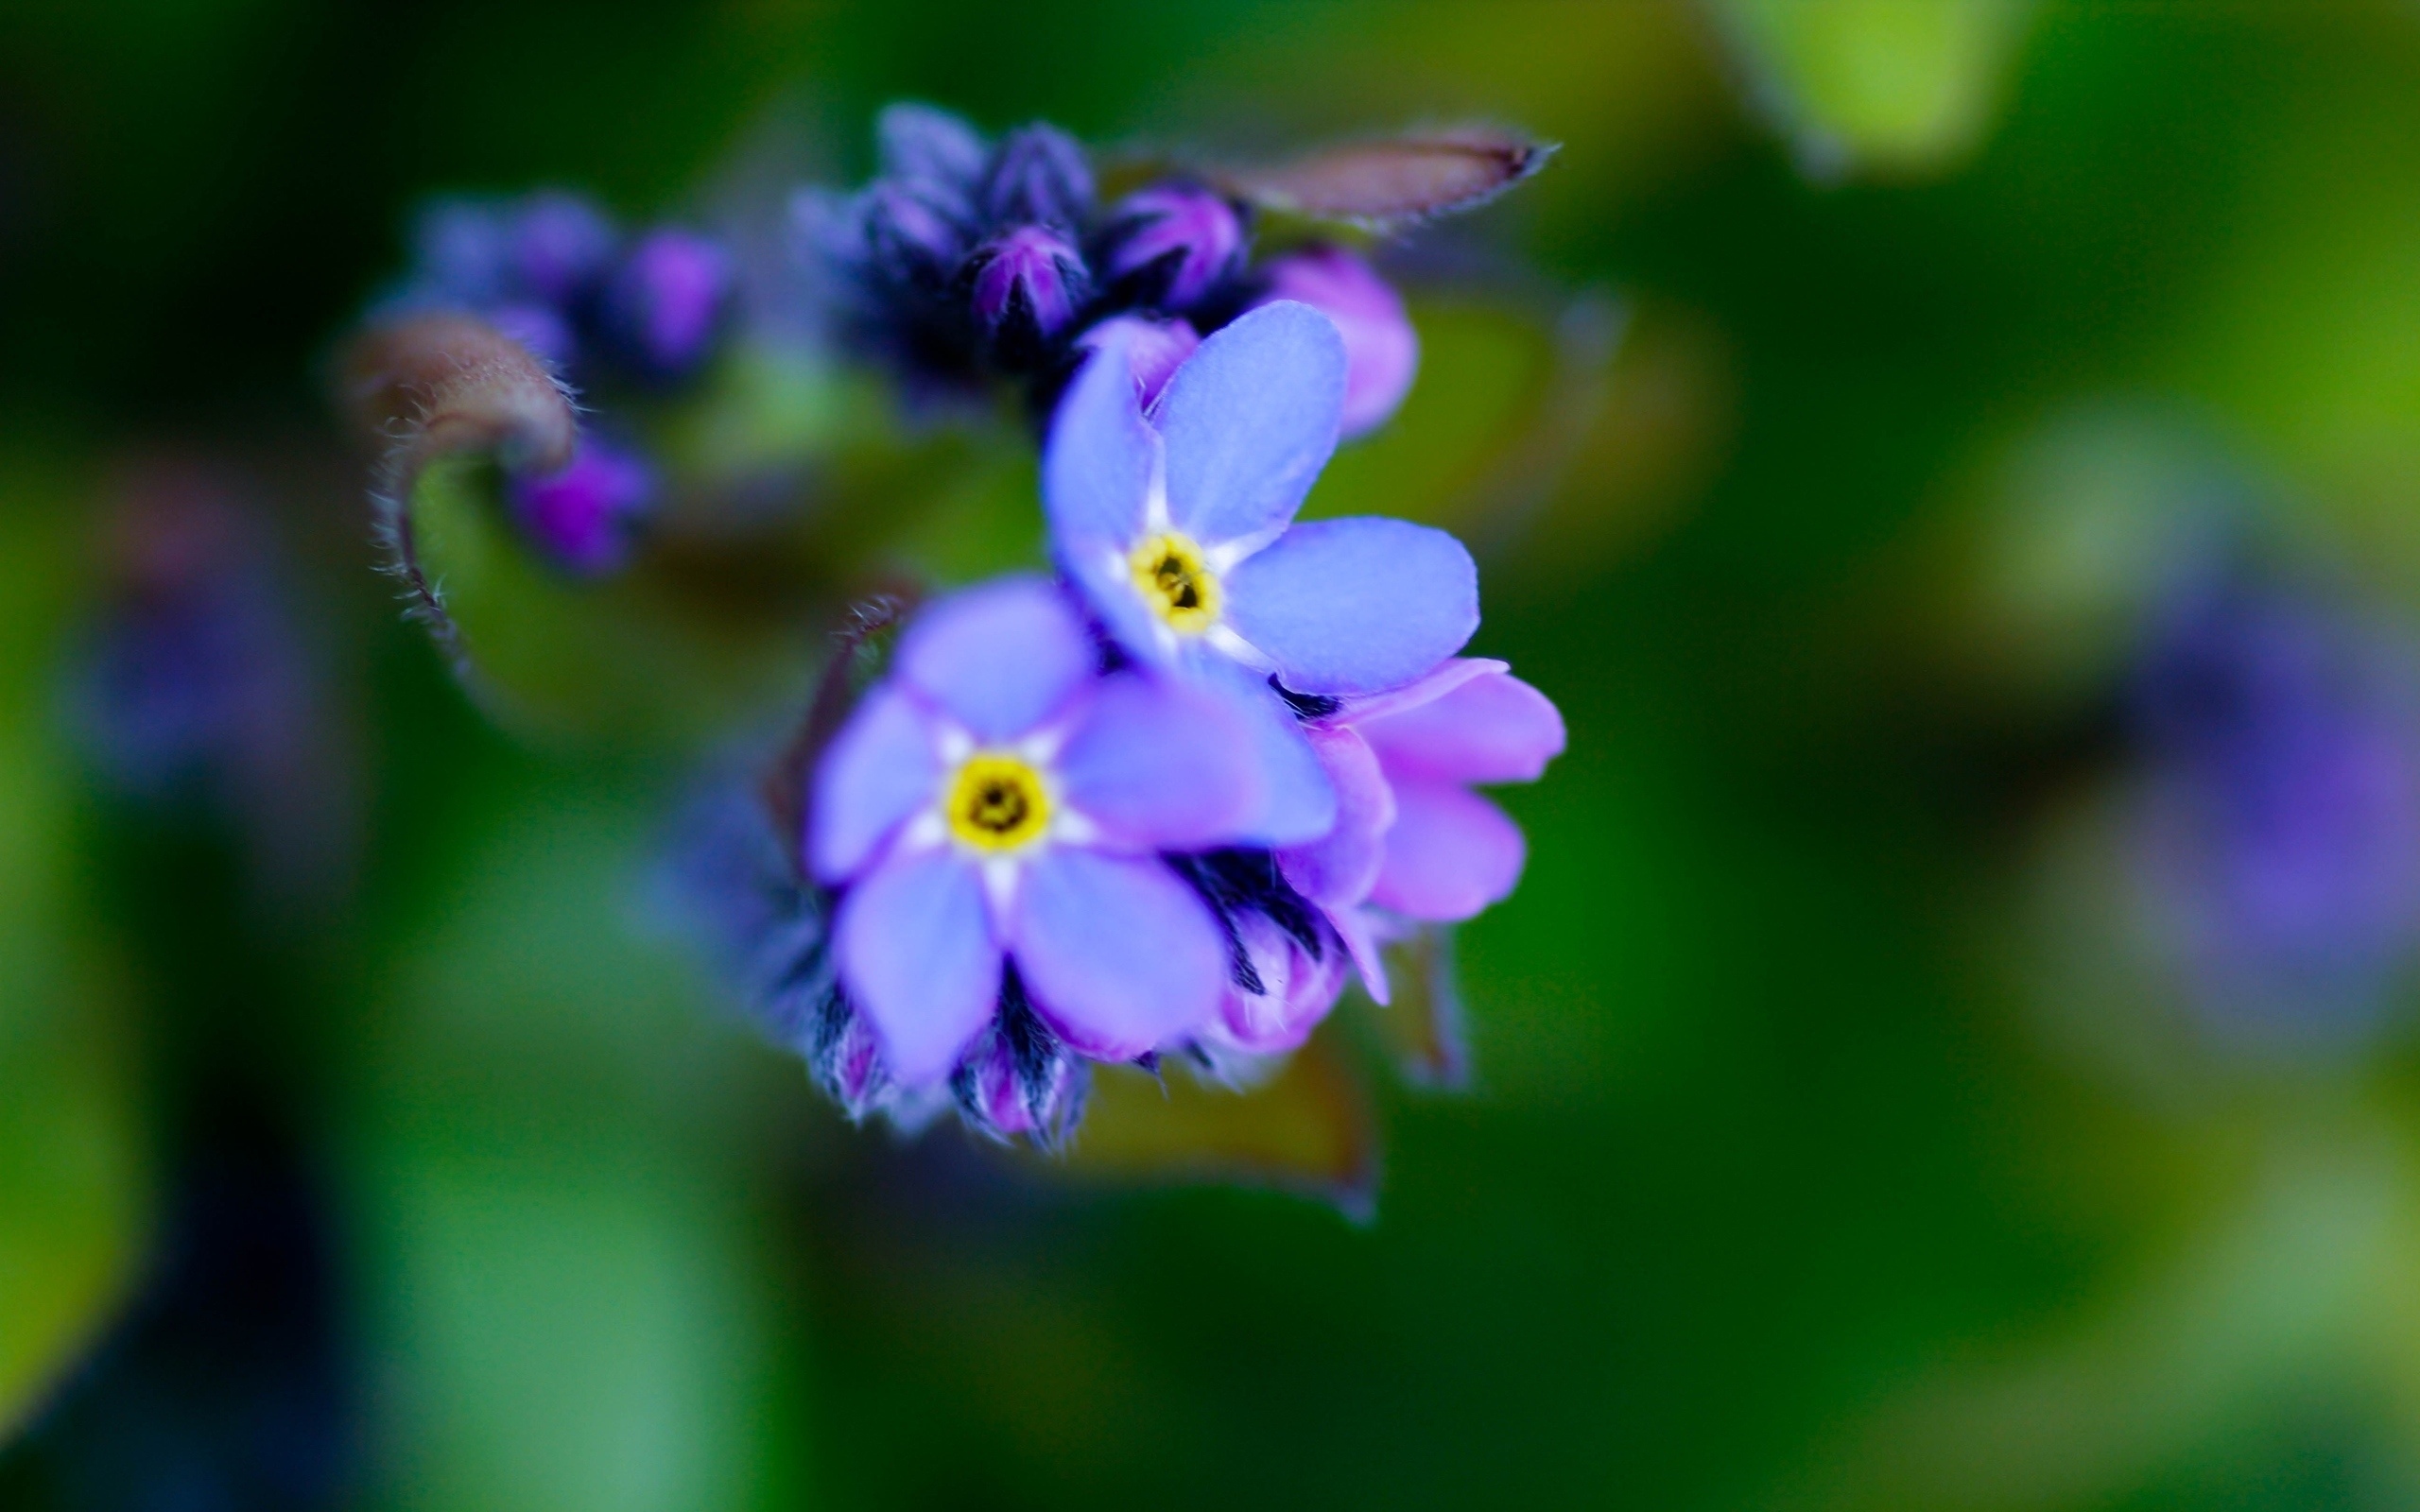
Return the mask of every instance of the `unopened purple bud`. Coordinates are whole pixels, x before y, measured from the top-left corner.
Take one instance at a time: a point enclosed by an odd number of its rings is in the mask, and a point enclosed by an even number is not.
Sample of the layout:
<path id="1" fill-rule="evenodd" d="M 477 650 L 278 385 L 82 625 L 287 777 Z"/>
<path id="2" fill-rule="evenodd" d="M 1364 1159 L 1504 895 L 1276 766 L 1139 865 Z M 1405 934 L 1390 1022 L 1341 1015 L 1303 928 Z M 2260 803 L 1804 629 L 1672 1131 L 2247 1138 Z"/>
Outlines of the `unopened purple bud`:
<path id="1" fill-rule="evenodd" d="M 931 196 L 904 184 L 879 183 L 865 191 L 860 209 L 866 255 L 873 260 L 873 270 L 893 281 L 933 287 L 946 283 L 965 255 L 969 239 L 960 216 Z"/>
<path id="2" fill-rule="evenodd" d="M 1069 230 L 1081 224 L 1089 215 L 1094 200 L 1094 184 L 1082 148 L 1074 139 L 1047 125 L 1035 124 L 1009 133 L 994 151 L 982 186 L 979 208 L 992 224 L 1033 223 Z"/>
<path id="3" fill-rule="evenodd" d="M 1391 417 L 1410 388 L 1418 368 L 1419 341 L 1399 296 L 1364 260 L 1339 246 L 1320 245 L 1273 259 L 1264 268 L 1268 291 L 1254 303 L 1291 299 L 1326 313 L 1341 335 L 1347 357 L 1347 377 L 1341 421 L 1341 434 L 1349 437 L 1368 432 Z"/>
<path id="4" fill-rule="evenodd" d="M 561 190 L 533 194 L 519 207 L 512 229 L 511 264 L 520 287 L 537 298 L 561 303 L 575 299 L 602 274 L 614 251 L 615 232 L 607 218 L 586 199 Z"/>
<path id="5" fill-rule="evenodd" d="M 527 536 L 562 567 L 586 576 L 611 573 L 627 558 L 632 527 L 653 501 L 655 486 L 652 471 L 642 457 L 596 437 L 588 436 L 566 467 L 547 475 L 513 477 L 508 490 L 516 519 Z"/>
<path id="6" fill-rule="evenodd" d="M 1334 1005 L 1344 985 L 1348 957 L 1342 944 L 1330 936 L 1318 955 L 1265 915 L 1244 912 L 1234 919 L 1237 942 L 1252 969 L 1251 981 L 1231 983 L 1221 1006 L 1219 1040 L 1232 1048 L 1254 1055 L 1281 1053 L 1300 1046 Z"/>
<path id="7" fill-rule="evenodd" d="M 824 1037 L 813 1049 L 812 1063 L 819 1080 L 853 1120 L 861 1118 L 879 1104 L 890 1088 L 880 1057 L 878 1040 L 861 1015 L 836 1005 L 836 1016 Z"/>
<path id="8" fill-rule="evenodd" d="M 950 1090 L 966 1120 L 979 1131 L 1001 1141 L 1027 1135 L 1046 1144 L 1056 1144 L 1080 1117 L 1086 1085 L 1085 1074 L 1063 1044 L 1034 1012 L 1012 971 L 1005 979 L 999 1015 L 962 1057 L 950 1078 Z"/>
<path id="9" fill-rule="evenodd" d="M 997 238 L 975 254 L 972 296 L 974 314 L 1006 356 L 1018 359 L 1066 326 L 1086 296 L 1089 279 L 1080 253 L 1067 237 L 1041 226 L 1023 226 Z"/>
<path id="10" fill-rule="evenodd" d="M 1172 183 L 1147 188 L 1126 198 L 1114 212 L 1104 257 L 1104 276 L 1117 290 L 1140 302 L 1180 311 L 1197 303 L 1235 269 L 1244 248 L 1244 227 L 1240 216 L 1226 198 L 1207 189 Z"/>
<path id="11" fill-rule="evenodd" d="M 730 255 L 717 241 L 679 228 L 663 228 L 639 240 L 616 272 L 608 294 L 608 318 L 624 348 L 645 368 L 663 376 L 679 375 L 696 367 L 720 330 L 733 290 L 734 271 Z"/>
<path id="12" fill-rule="evenodd" d="M 929 106 L 903 102 L 882 110 L 875 126 L 881 176 L 930 195 L 940 192 L 962 200 L 971 196 L 985 168 L 988 153 L 981 136 L 959 117 Z"/>
<path id="13" fill-rule="evenodd" d="M 1140 316 L 1125 315 L 1111 318 L 1091 328 L 1079 339 L 1079 347 L 1097 352 L 1122 337 L 1141 404 L 1147 407 L 1154 402 L 1177 368 L 1200 346 L 1201 338 L 1191 324 L 1182 318 L 1162 321 Z"/>

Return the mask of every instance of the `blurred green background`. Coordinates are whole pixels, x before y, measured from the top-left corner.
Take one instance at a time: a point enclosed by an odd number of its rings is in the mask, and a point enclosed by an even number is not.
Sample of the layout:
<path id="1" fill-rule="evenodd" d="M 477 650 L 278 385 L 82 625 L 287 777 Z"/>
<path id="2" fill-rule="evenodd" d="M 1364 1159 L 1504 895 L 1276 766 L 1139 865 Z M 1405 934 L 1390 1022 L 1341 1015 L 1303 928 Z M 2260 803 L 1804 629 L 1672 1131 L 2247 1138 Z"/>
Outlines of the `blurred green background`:
<path id="1" fill-rule="evenodd" d="M 2180 445 L 2227 459 L 2382 601 L 2420 594 L 2420 9 L 2405 4 L 2136 5 L 1975 0 L 1075 3 L 306 5 L 294 0 L 15 0 L 0 20 L 0 1504 L 462 1508 L 1461 1506 L 2298 1508 L 2420 1506 L 2420 1067 L 2405 1032 L 2318 1064 L 2175 1051 L 2149 1074 L 2059 1025 L 2158 1012 L 2155 991 L 2072 947 L 2080 883 L 2056 859 L 2104 768 L 2111 616 L 2159 545 L 2135 526 L 2145 457 Z M 644 906 L 646 866 L 697 753 L 622 742 L 520 742 L 482 719 L 370 572 L 361 473 L 328 408 L 327 362 L 429 192 L 572 184 L 632 217 L 709 206 L 763 163 L 843 183 L 866 172 L 871 112 L 904 94 L 998 126 L 1046 116 L 1092 141 L 1253 154 L 1328 135 L 1484 116 L 1564 144 L 1535 183 L 1432 238 L 1500 270 L 1486 298 L 1412 284 L 1427 364 L 1393 429 L 1340 458 L 1320 500 L 1451 522 L 1481 549 L 1487 619 L 1478 641 L 1562 704 L 1572 746 L 1542 784 L 1503 796 L 1533 842 L 1523 890 L 1462 934 L 1475 1089 L 1376 1091 L 1384 1171 L 1374 1223 L 1262 1189 L 1070 1179 L 991 1157 L 945 1126 L 916 1145 L 842 1123 L 790 1059 L 735 1024 Z M 130 464 L 207 457 L 265 497 L 360 776 L 350 879 L 263 905 L 211 827 L 129 809 L 81 777 L 59 692 L 104 575 L 95 522 Z M 299 1197 L 328 1291 L 304 1381 L 211 1417 L 285 1358 L 237 1314 L 150 1353 L 118 1345 L 178 1248 L 180 1196 L 229 1163 Z M 1611 365 L 1574 375 L 1544 332 L 1566 300 L 1620 318 Z M 241 1457 L 334 1464 L 293 1492 L 175 1501 Z M 2025 464 L 2079 422 L 2102 438 L 2057 469 Z"/>

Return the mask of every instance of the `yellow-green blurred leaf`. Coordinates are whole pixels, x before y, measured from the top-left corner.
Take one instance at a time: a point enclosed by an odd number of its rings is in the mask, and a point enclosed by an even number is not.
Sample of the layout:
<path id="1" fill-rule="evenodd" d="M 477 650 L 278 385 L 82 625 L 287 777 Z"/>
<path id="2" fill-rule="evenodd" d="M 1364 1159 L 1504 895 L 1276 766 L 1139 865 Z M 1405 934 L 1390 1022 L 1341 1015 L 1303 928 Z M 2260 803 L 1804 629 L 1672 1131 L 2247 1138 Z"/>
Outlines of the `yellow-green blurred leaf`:
<path id="1" fill-rule="evenodd" d="M 670 561 L 658 557 L 616 577 L 595 582 L 572 578 L 542 560 L 517 538 L 498 499 L 497 471 L 482 457 L 457 455 L 438 459 L 423 472 L 412 504 L 424 566 L 440 585 L 467 648 L 475 682 L 508 720 L 565 732 L 693 739 L 715 732 L 786 690 L 803 686 L 818 644 L 818 600 L 779 581 L 740 576 L 727 560 Z"/>
<path id="2" fill-rule="evenodd" d="M 1826 177 L 1848 173 L 1915 177 L 1953 167 L 1980 145 L 1999 112 L 2035 10 L 2034 0 L 1712 0 L 1716 16 L 1765 104 L 1790 134 L 1808 171 Z"/>
<path id="3" fill-rule="evenodd" d="M 61 620 L 78 576 L 42 486 L 0 461 L 0 1436 L 6 1435 L 76 1356 L 92 1343 L 126 1293 L 146 1234 L 150 1184 L 133 1067 L 117 997 L 102 975 L 76 908 L 66 821 L 72 795 L 47 707 Z"/>

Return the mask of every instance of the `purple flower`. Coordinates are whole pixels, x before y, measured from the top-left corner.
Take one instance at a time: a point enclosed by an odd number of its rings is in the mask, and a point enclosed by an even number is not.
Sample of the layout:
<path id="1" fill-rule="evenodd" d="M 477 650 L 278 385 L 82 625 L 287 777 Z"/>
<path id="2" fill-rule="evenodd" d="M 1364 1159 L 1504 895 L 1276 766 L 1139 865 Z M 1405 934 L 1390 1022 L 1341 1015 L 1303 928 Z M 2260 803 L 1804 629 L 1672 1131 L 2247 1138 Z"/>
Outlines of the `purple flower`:
<path id="1" fill-rule="evenodd" d="M 1123 651 L 1146 664 L 1227 683 L 1272 681 L 1287 694 L 1314 698 L 1373 696 L 1411 682 L 1464 644 L 1478 624 L 1476 569 L 1467 552 L 1445 532 L 1390 519 L 1354 518 L 1293 524 L 1292 518 L 1334 447 L 1344 386 L 1345 352 L 1331 321 L 1306 305 L 1284 301 L 1251 312 L 1212 336 L 1172 376 L 1147 418 L 1115 335 L 1096 353 L 1062 401 L 1044 455 L 1043 489 L 1057 555 Z M 1264 759 L 1281 778 L 1260 838 L 1280 845 L 1323 834 L 1335 816 L 1326 786 L 1294 775 L 1316 765 L 1283 703 L 1262 696 Z"/>
<path id="2" fill-rule="evenodd" d="M 628 556 L 632 529 L 652 503 L 656 487 L 652 470 L 641 456 L 593 435 L 584 436 L 571 461 L 553 474 L 512 476 L 507 490 L 514 517 L 526 534 L 560 565 L 579 575 L 599 575 L 617 569 Z"/>
<path id="3" fill-rule="evenodd" d="M 1209 190 L 1184 184 L 1150 186 L 1127 197 L 1113 210 L 1101 259 L 1104 278 L 1122 300 L 1181 312 L 1199 302 L 1236 270 L 1246 241 L 1242 219 L 1230 200 Z"/>
<path id="4" fill-rule="evenodd" d="M 702 360 L 722 325 L 734 290 L 735 269 L 729 253 L 718 241 L 676 227 L 664 227 L 643 236 L 620 264 L 606 290 L 604 318 L 619 348 L 641 370 L 661 377 L 676 377 L 693 370 Z"/>
<path id="5" fill-rule="evenodd" d="M 1334 321 L 1343 340 L 1347 358 L 1347 375 L 1340 422 L 1343 437 L 1358 436 L 1384 422 L 1403 402 L 1416 375 L 1419 354 L 1418 337 L 1395 291 L 1363 259 L 1341 248 L 1323 244 L 1273 259 L 1261 271 L 1267 286 L 1260 302 L 1296 301 L 1318 308 Z"/>
<path id="6" fill-rule="evenodd" d="M 1566 743 L 1563 720 L 1551 702 L 1496 660 L 1454 659 L 1408 687 L 1376 697 L 1349 700 L 1311 723 L 1310 739 L 1339 796 L 1339 819 L 1332 832 L 1316 842 L 1279 852 L 1285 880 L 1322 909 L 1353 951 L 1374 996 L 1384 1003 L 1388 991 L 1374 946 L 1409 923 L 1445 923 L 1465 920 L 1512 893 L 1523 868 L 1527 850 L 1520 830 L 1495 804 L 1468 790 L 1474 784 L 1535 781 Z"/>
<path id="7" fill-rule="evenodd" d="M 1080 251 L 1066 236 L 1040 226 L 1024 226 L 1009 232 L 981 248 L 967 264 L 972 276 L 972 304 L 975 315 L 999 353 L 1030 362 L 1038 356 L 1043 344 L 1066 327 L 1088 292 L 1088 275 Z"/>
<path id="8" fill-rule="evenodd" d="M 1142 316 L 1126 315 L 1110 318 L 1088 330 L 1079 338 L 1078 347 L 1089 353 L 1115 340 L 1121 341 L 1137 388 L 1138 402 L 1146 407 L 1153 404 L 1178 367 L 1198 350 L 1201 338 L 1190 323 L 1180 317 L 1163 321 Z"/>
<path id="9" fill-rule="evenodd" d="M 2387 1008 L 2393 983 L 2420 946 L 2420 680 L 2406 644 L 2326 600 L 2281 587 L 2233 581 L 2189 593 L 2162 618 L 2136 679 L 2133 713 L 2147 765 L 2137 817 L 2139 880 L 2153 926 L 2175 957 L 2201 1009 L 2225 1028 L 2321 1035 L 2367 1027 Z"/>
<path id="10" fill-rule="evenodd" d="M 584 198 L 563 191 L 539 191 L 524 198 L 509 215 L 511 272 L 519 288 L 536 298 L 564 306 L 580 299 L 603 274 L 614 252 L 618 237 L 611 221 Z"/>
<path id="11" fill-rule="evenodd" d="M 557 364 L 568 364 L 576 354 L 575 312 L 594 292 L 614 255 L 617 238 L 611 222 L 586 199 L 563 191 L 547 189 L 517 199 L 440 199 L 422 212 L 414 237 L 416 257 L 406 302 L 453 306 L 484 317 Z"/>
<path id="12" fill-rule="evenodd" d="M 902 638 L 890 679 L 869 694 L 818 770 L 805 848 L 813 874 L 841 891 L 833 933 L 840 986 L 873 1032 L 889 1078 L 909 1091 L 946 1078 L 988 1028 L 1012 1032 L 1015 1005 L 1025 1003 L 1060 1043 L 1093 1059 L 1129 1059 L 1200 1030 L 1217 1015 L 1229 955 L 1219 922 L 1200 895 L 1158 853 L 1226 844 L 1264 803 L 1247 727 L 1231 700 L 1135 672 L 1097 674 L 1097 651 L 1079 618 L 1046 583 L 1014 578 L 964 593 L 928 609 Z"/>

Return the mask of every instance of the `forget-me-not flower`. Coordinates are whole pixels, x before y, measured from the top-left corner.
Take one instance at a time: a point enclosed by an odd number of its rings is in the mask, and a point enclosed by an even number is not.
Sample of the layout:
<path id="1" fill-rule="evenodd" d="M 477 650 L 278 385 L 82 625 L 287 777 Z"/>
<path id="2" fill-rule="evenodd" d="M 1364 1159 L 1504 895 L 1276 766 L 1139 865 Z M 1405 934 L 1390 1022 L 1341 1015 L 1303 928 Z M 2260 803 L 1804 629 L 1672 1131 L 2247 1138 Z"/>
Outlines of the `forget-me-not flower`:
<path id="1" fill-rule="evenodd" d="M 1284 301 L 1249 313 L 1204 340 L 1145 412 L 1119 340 L 1106 341 L 1063 399 L 1044 453 L 1043 488 L 1056 556 L 1122 650 L 1144 664 L 1219 683 L 1268 683 L 1309 700 L 1374 695 L 1413 682 L 1464 644 L 1478 624 L 1476 566 L 1465 549 L 1443 530 L 1374 516 L 1294 524 L 1292 519 L 1337 443 L 1346 379 L 1345 349 L 1331 320 L 1307 305 Z M 1336 816 L 1323 783 L 1283 780 L 1258 833 L 1269 844 L 1306 841 L 1325 833 Z M 1282 774 L 1314 765 L 1285 704 L 1260 696 L 1262 758 Z"/>
<path id="2" fill-rule="evenodd" d="M 1133 670 L 1099 675 L 1097 649 L 1077 614 L 1049 584 L 1011 577 L 931 606 L 902 637 L 890 679 L 868 696 L 821 761 L 805 847 L 814 875 L 842 891 L 833 926 L 839 984 L 873 1030 L 889 1078 L 909 1090 L 945 1078 L 1007 1005 L 1023 1002 L 1075 1052 L 1098 1059 L 1131 1059 L 1198 1030 L 1218 1013 L 1229 958 L 1222 928 L 1201 895 L 1158 854 L 1229 844 L 1264 803 L 1248 730 L 1232 699 Z"/>

